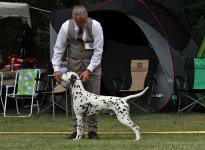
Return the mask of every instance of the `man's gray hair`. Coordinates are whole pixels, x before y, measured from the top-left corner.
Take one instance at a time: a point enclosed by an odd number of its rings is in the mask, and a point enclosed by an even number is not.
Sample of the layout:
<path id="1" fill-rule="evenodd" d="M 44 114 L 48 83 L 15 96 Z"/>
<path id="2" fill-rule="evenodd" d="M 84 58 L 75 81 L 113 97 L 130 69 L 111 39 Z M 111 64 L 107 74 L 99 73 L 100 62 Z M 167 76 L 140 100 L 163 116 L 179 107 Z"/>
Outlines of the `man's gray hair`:
<path id="1" fill-rule="evenodd" d="M 85 7 L 81 5 L 76 5 L 78 6 L 74 6 L 72 12 L 72 17 L 79 16 L 83 16 L 87 17 L 88 15 L 87 11 Z"/>

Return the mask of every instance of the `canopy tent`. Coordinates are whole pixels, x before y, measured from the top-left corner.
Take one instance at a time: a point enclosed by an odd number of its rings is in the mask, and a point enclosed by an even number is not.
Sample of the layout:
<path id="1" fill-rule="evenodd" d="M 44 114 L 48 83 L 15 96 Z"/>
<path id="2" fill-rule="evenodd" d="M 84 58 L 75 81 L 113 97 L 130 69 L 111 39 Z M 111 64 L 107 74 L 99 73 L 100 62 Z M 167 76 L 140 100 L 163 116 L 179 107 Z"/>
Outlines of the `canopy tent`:
<path id="1" fill-rule="evenodd" d="M 31 28 L 31 22 L 29 10 L 29 5 L 25 3 L 16 3 L 4 2 L 0 2 L 0 20 L 1 18 L 12 17 L 20 17 L 24 23 L 26 20 L 27 22 Z"/>
<path id="2" fill-rule="evenodd" d="M 8 70 L 9 68 L 7 64 L 10 64 L 12 59 L 14 60 L 15 65 L 15 69 L 19 69 L 24 63 L 24 67 L 29 64 L 32 63 L 32 68 L 34 63 L 35 58 L 28 57 L 33 53 L 27 51 L 32 49 L 33 47 L 33 40 L 31 28 L 31 20 L 29 10 L 29 5 L 25 3 L 18 3 L 4 2 L 0 2 L 0 16 L 1 26 L 6 26 L 7 33 L 4 37 L 5 32 L 3 30 L 1 33 L 1 38 L 4 38 L 4 42 L 1 43 L 1 52 L 0 52 L 4 57 L 5 62 L 4 60 L 3 70 Z M 20 36 L 13 36 L 18 32 L 20 26 L 20 33 L 21 32 Z M 19 47 L 20 45 L 20 48 L 17 52 L 15 48 Z M 19 59 L 20 57 L 25 58 L 23 61 Z M 14 26 L 15 23 L 15 28 Z"/>
<path id="3" fill-rule="evenodd" d="M 110 0 L 103 3 L 87 6 L 90 17 L 99 21 L 102 25 L 105 38 L 105 43 L 102 64 L 103 74 L 102 79 L 103 89 L 108 91 L 108 92 L 113 90 L 112 79 L 113 76 L 117 76 L 121 77 L 122 72 L 127 72 L 127 86 L 129 86 L 130 78 L 129 74 L 130 70 L 130 60 L 135 59 L 150 59 L 158 61 L 159 63 L 156 69 L 157 86 L 155 88 L 155 93 L 162 93 L 163 95 L 159 100 L 153 102 L 152 111 L 158 111 L 165 107 L 168 103 L 172 94 L 174 93 L 174 79 L 175 75 L 184 75 L 184 58 L 194 57 L 196 54 L 197 46 L 190 34 L 180 21 L 176 15 L 157 1 L 153 0 Z M 50 57 L 52 58 L 54 45 L 56 40 L 57 34 L 63 22 L 72 17 L 71 16 L 72 9 L 63 9 L 51 13 L 50 32 Z"/>

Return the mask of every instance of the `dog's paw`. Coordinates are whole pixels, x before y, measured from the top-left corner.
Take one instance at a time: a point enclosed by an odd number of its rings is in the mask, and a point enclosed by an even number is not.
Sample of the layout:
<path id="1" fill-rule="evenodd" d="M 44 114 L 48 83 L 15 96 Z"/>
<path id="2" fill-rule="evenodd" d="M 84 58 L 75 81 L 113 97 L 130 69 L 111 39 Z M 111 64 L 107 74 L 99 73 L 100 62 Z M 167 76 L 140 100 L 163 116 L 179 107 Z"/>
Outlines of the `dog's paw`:
<path id="1" fill-rule="evenodd" d="M 83 139 L 83 136 L 77 134 L 75 138 L 72 140 L 79 140 Z"/>
<path id="2" fill-rule="evenodd" d="M 76 139 L 77 138 L 73 139 L 73 141 L 77 141 L 82 140 L 78 138 Z"/>
<path id="3" fill-rule="evenodd" d="M 83 138 L 77 137 L 73 139 L 74 141 L 81 140 Z"/>
<path id="4" fill-rule="evenodd" d="M 136 139 L 134 140 L 139 141 L 141 138 L 141 134 L 139 132 L 136 136 Z"/>

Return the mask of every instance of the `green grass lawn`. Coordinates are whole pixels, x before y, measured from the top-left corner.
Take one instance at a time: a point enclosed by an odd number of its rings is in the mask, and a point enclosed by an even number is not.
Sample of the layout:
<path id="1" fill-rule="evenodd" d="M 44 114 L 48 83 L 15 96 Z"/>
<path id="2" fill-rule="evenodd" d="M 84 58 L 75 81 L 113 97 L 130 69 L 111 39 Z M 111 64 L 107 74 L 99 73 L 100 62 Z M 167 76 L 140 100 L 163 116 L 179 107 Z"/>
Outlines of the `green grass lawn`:
<path id="1" fill-rule="evenodd" d="M 205 113 L 186 113 L 176 114 L 172 113 L 164 114 L 157 113 L 155 114 L 142 114 L 132 115 L 131 117 L 136 124 L 142 129 L 142 138 L 139 142 L 134 140 L 135 136 L 130 129 L 122 125 L 117 121 L 116 117 L 104 114 L 98 116 L 99 123 L 98 124 L 98 130 L 100 134 L 100 140 L 87 140 L 87 134 L 85 139 L 78 141 L 66 140 L 67 133 L 72 131 L 73 124 L 71 118 L 66 119 L 64 114 L 58 114 L 54 120 L 51 114 L 41 114 L 40 117 L 33 116 L 30 118 L 4 118 L 0 115 L 0 150 L 11 150 L 15 149 L 24 150 L 32 149 L 37 150 L 46 149 L 50 150 L 68 149 L 77 150 L 81 149 L 86 150 L 131 150 L 135 149 L 144 150 L 205 150 L 205 134 L 152 134 L 148 132 L 177 131 L 205 131 Z M 13 134 L 10 132 L 32 132 L 32 134 Z M 44 134 L 39 132 L 58 132 L 58 134 Z M 34 132 L 38 132 L 39 134 L 34 134 Z"/>

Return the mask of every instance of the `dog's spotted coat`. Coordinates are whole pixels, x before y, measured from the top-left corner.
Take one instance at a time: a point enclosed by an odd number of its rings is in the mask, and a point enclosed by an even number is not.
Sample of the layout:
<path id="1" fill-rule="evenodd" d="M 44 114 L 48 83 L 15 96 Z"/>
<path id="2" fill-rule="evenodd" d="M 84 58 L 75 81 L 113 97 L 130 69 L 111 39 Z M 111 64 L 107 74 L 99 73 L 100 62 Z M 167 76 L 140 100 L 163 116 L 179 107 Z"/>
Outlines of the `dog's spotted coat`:
<path id="1" fill-rule="evenodd" d="M 130 128 L 135 132 L 136 136 L 136 140 L 140 140 L 141 136 L 139 127 L 134 124 L 129 115 L 129 106 L 127 102 L 126 101 L 132 98 L 137 97 L 138 97 L 144 94 L 148 88 L 147 86 L 142 92 L 141 92 L 137 94 L 128 96 L 123 98 L 110 96 L 105 96 L 97 95 L 93 93 L 91 93 L 85 90 L 81 81 L 76 73 L 72 72 L 68 72 L 64 74 L 63 73 L 62 79 L 67 83 L 68 83 L 72 94 L 73 102 L 73 109 L 75 113 L 77 121 L 77 134 L 75 140 L 80 139 L 82 138 L 83 132 L 83 117 L 87 116 L 88 115 L 92 115 L 96 114 L 102 110 L 105 109 L 110 109 L 114 111 L 119 121 Z"/>

